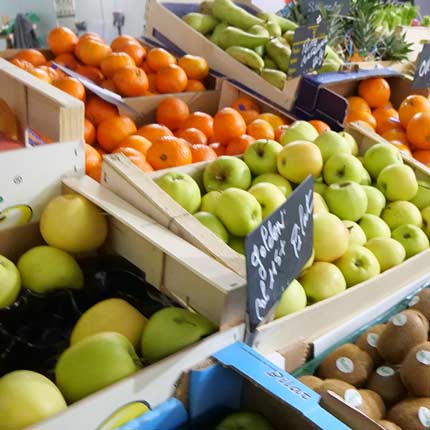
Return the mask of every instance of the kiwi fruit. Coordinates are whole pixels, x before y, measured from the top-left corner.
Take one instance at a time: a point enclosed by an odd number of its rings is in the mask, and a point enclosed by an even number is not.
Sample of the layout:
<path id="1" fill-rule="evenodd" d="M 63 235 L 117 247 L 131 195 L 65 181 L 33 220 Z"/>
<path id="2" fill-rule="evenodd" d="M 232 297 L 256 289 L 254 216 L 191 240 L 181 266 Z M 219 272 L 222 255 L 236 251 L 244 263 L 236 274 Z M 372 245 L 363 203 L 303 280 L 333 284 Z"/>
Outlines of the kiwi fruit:
<path id="1" fill-rule="evenodd" d="M 430 342 L 428 341 L 413 347 L 407 355 L 401 366 L 400 375 L 404 385 L 406 387 L 410 394 L 416 397 L 430 397 Z"/>
<path id="2" fill-rule="evenodd" d="M 386 410 L 384 402 L 380 395 L 373 391 L 366 389 L 359 389 L 358 391 L 362 398 L 362 405 L 357 408 L 370 418 L 374 420 L 382 419 L 385 416 Z"/>
<path id="3" fill-rule="evenodd" d="M 356 390 L 354 386 L 348 383 L 341 380 L 335 379 L 326 379 L 314 389 L 319 394 L 326 392 L 331 391 L 343 398 L 344 398 L 346 390 Z"/>
<path id="4" fill-rule="evenodd" d="M 425 288 L 411 300 L 410 307 L 410 309 L 416 310 L 421 312 L 429 321 L 430 319 L 430 288 Z"/>
<path id="5" fill-rule="evenodd" d="M 385 418 L 389 421 L 391 421 L 399 426 L 404 430 L 422 430 L 430 428 L 430 398 L 426 397 L 427 398 L 412 398 L 406 399 L 397 404 L 392 408 L 389 411 Z"/>
<path id="6" fill-rule="evenodd" d="M 298 378 L 300 382 L 301 382 L 305 385 L 311 389 L 315 391 L 319 385 L 323 384 L 323 380 L 315 376 L 311 375 L 305 375 L 303 376 Z"/>
<path id="7" fill-rule="evenodd" d="M 403 399 L 406 395 L 406 390 L 402 382 L 399 371 L 394 367 L 386 365 L 377 368 L 371 375 L 366 385 L 367 388 L 379 394 L 388 408 Z"/>
<path id="8" fill-rule="evenodd" d="M 347 343 L 333 351 L 324 359 L 319 368 L 318 372 L 318 376 L 324 379 L 329 378 L 339 379 L 349 383 L 358 388 L 362 387 L 365 383 L 373 369 L 374 364 L 372 358 L 367 352 L 363 351 L 357 346 L 355 344 Z"/>
<path id="9" fill-rule="evenodd" d="M 386 326 L 385 324 L 379 324 L 370 328 L 365 332 L 356 340 L 355 344 L 362 350 L 367 352 L 371 356 L 373 360 L 375 365 L 381 364 L 383 360 L 378 352 L 377 348 L 377 344 L 380 334 L 382 333 Z"/>
<path id="10" fill-rule="evenodd" d="M 376 422 L 379 425 L 385 430 L 402 430 L 400 427 L 393 423 L 385 420 L 380 420 Z"/>
<path id="11" fill-rule="evenodd" d="M 399 364 L 403 361 L 410 349 L 421 343 L 426 342 L 429 328 L 429 323 L 422 313 L 414 310 L 408 309 L 392 317 L 388 323 L 385 329 L 381 334 L 378 341 L 377 349 L 382 358 L 387 362 L 391 364 Z"/>

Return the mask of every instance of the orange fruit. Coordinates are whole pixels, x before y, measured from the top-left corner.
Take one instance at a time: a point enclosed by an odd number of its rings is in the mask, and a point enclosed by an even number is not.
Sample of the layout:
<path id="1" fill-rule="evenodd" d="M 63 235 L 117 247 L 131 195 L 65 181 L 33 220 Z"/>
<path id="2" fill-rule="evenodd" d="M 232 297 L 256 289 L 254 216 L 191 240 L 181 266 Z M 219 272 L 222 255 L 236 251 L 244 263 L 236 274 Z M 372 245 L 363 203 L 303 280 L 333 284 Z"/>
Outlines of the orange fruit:
<path id="1" fill-rule="evenodd" d="M 130 66 L 119 69 L 115 73 L 112 79 L 114 83 L 115 87 L 122 96 L 129 97 L 134 97 L 141 96 L 145 95 L 149 85 L 147 75 L 142 69 L 135 66 Z"/>
<path id="2" fill-rule="evenodd" d="M 64 66 L 74 71 L 77 69 L 80 64 L 79 62 L 72 53 L 64 53 L 57 56 L 54 61 L 59 64 Z"/>
<path id="3" fill-rule="evenodd" d="M 113 39 L 110 46 L 111 46 L 112 51 L 119 51 L 121 46 L 122 46 L 126 43 L 131 42 L 138 43 L 136 39 L 134 37 L 127 35 L 121 35 Z"/>
<path id="4" fill-rule="evenodd" d="M 52 82 L 55 80 L 60 78 L 61 77 L 58 72 L 58 70 L 48 66 L 40 66 L 39 69 L 44 70 L 49 76 Z"/>
<path id="5" fill-rule="evenodd" d="M 239 112 L 247 125 L 255 120 L 259 117 L 259 112 L 255 110 L 246 110 L 242 111 L 239 111 Z"/>
<path id="6" fill-rule="evenodd" d="M 270 123 L 273 129 L 274 130 L 281 125 L 285 124 L 286 122 L 281 116 L 271 113 L 263 113 L 258 115 L 257 119 L 262 119 Z"/>
<path id="7" fill-rule="evenodd" d="M 187 54 L 189 55 L 185 55 L 178 60 L 178 64 L 185 72 L 188 78 L 196 80 L 201 80 L 207 77 L 209 71 L 209 67 L 207 61 L 203 57 Z"/>
<path id="8" fill-rule="evenodd" d="M 136 66 L 141 66 L 146 55 L 146 51 L 144 47 L 140 43 L 135 40 L 131 40 L 133 41 L 128 41 L 120 45 L 118 49 L 113 49 L 114 52 L 122 52 L 127 54 L 133 59 Z"/>
<path id="9" fill-rule="evenodd" d="M 157 170 L 172 167 L 184 165 L 192 163 L 192 155 L 190 145 L 183 139 L 172 136 L 163 136 L 156 140 L 147 151 L 147 160 L 152 167 Z"/>
<path id="10" fill-rule="evenodd" d="M 206 88 L 202 82 L 197 80 L 189 79 L 188 80 L 187 85 L 184 91 L 189 92 L 195 92 L 204 91 L 207 89 Z"/>
<path id="11" fill-rule="evenodd" d="M 111 49 L 109 46 L 98 40 L 92 39 L 86 39 L 79 42 L 76 46 L 75 50 L 75 54 L 84 64 L 94 66 L 100 66 L 105 57 L 106 57 L 111 53 Z"/>
<path id="12" fill-rule="evenodd" d="M 94 147 L 102 157 L 106 154 L 106 150 L 105 152 L 101 147 L 97 146 L 94 146 Z"/>
<path id="13" fill-rule="evenodd" d="M 389 102 L 391 94 L 390 87 L 387 81 L 383 78 L 371 78 L 364 80 L 360 82 L 358 88 L 358 92 L 359 96 L 366 100 L 366 101 L 371 108 L 376 108 L 381 107 L 385 105 Z"/>
<path id="14" fill-rule="evenodd" d="M 84 120 L 84 138 L 85 142 L 89 145 L 94 145 L 96 138 L 96 130 L 93 124 L 86 117 Z"/>
<path id="15" fill-rule="evenodd" d="M 275 140 L 280 143 L 281 137 L 284 131 L 288 128 L 289 128 L 289 125 L 285 124 L 276 128 L 275 133 Z"/>
<path id="16" fill-rule="evenodd" d="M 205 134 L 200 130 L 196 128 L 189 128 L 187 129 L 181 129 L 176 132 L 175 131 L 175 136 L 181 138 L 185 140 L 192 145 L 206 145 L 208 140 Z"/>
<path id="17" fill-rule="evenodd" d="M 25 49 L 16 54 L 15 59 L 27 61 L 36 67 L 46 64 L 47 60 L 45 56 L 39 51 L 35 49 Z"/>
<path id="18" fill-rule="evenodd" d="M 105 120 L 114 118 L 119 115 L 118 110 L 116 106 L 111 104 L 96 96 L 92 95 L 87 101 L 85 107 L 85 117 L 89 119 L 96 127 Z"/>
<path id="19" fill-rule="evenodd" d="M 423 112 L 430 112 L 430 101 L 425 97 L 421 95 L 410 95 L 403 100 L 399 108 L 399 115 L 400 121 L 402 126 L 406 129 L 409 121 L 416 113 Z"/>
<path id="20" fill-rule="evenodd" d="M 214 138 L 221 143 L 227 144 L 230 140 L 241 135 L 246 133 L 246 124 L 239 112 L 232 108 L 227 107 L 222 109 L 215 115 L 213 123 Z"/>
<path id="21" fill-rule="evenodd" d="M 76 69 L 75 68 L 76 73 L 77 73 L 89 79 L 98 85 L 99 85 L 103 82 L 104 78 L 103 74 L 102 73 L 97 67 L 85 65 L 78 65 Z"/>
<path id="22" fill-rule="evenodd" d="M 117 148 L 111 153 L 121 153 L 123 154 L 138 167 L 142 169 L 143 170 L 145 170 L 146 166 L 146 160 L 145 155 L 136 149 L 131 147 L 125 147 L 121 146 Z"/>
<path id="23" fill-rule="evenodd" d="M 320 134 L 324 133 L 325 131 L 329 131 L 331 130 L 330 126 L 323 121 L 319 120 L 310 120 L 309 122 L 317 131 Z"/>
<path id="24" fill-rule="evenodd" d="M 30 72 L 30 71 L 34 70 L 34 65 L 29 62 L 28 61 L 15 58 L 11 60 L 11 63 L 20 68 L 23 70 Z"/>
<path id="25" fill-rule="evenodd" d="M 190 114 L 183 124 L 183 128 L 187 129 L 190 128 L 195 128 L 201 131 L 205 134 L 208 139 L 213 136 L 213 120 L 212 116 L 204 112 L 197 111 Z"/>
<path id="26" fill-rule="evenodd" d="M 140 67 L 145 71 L 145 73 L 149 74 L 150 73 L 154 73 L 155 75 L 155 73 L 148 65 L 146 61 L 144 61 Z"/>
<path id="27" fill-rule="evenodd" d="M 408 145 L 400 141 L 393 140 L 393 141 L 389 142 L 393 145 L 397 147 L 402 154 L 412 157 L 412 154 L 410 149 Z"/>
<path id="28" fill-rule="evenodd" d="M 116 93 L 117 91 L 117 90 L 114 83 L 111 79 L 106 79 L 101 82 L 100 86 L 103 88 Z"/>
<path id="29" fill-rule="evenodd" d="M 105 43 L 104 39 L 98 34 L 94 32 L 87 32 L 79 36 L 79 41 L 78 43 L 82 41 L 91 39 L 93 40 L 97 40 L 103 43 Z"/>
<path id="30" fill-rule="evenodd" d="M 192 145 L 190 146 L 192 157 L 192 163 L 200 162 L 205 161 L 210 161 L 214 160 L 218 157 L 214 149 L 207 145 L 203 144 L 195 144 L 197 145 Z"/>
<path id="31" fill-rule="evenodd" d="M 61 54 L 68 53 L 73 53 L 76 46 L 78 42 L 78 36 L 72 31 L 66 27 L 56 27 L 49 32 L 47 39 L 48 46 L 52 53 L 57 56 Z"/>
<path id="32" fill-rule="evenodd" d="M 407 144 L 408 142 L 406 133 L 402 129 L 398 129 L 394 128 L 395 129 L 390 129 L 383 133 L 382 136 L 385 139 L 391 142 L 392 141 L 398 141 L 404 144 Z"/>
<path id="33" fill-rule="evenodd" d="M 218 157 L 222 155 L 225 155 L 226 147 L 221 144 L 222 143 L 217 142 L 213 142 L 208 145 L 210 147 L 214 150 Z"/>
<path id="34" fill-rule="evenodd" d="M 166 136 L 173 136 L 173 134 L 169 128 L 163 125 L 154 123 L 145 125 L 144 125 L 137 130 L 137 134 L 144 137 L 152 143 L 153 143 L 161 137 Z"/>
<path id="35" fill-rule="evenodd" d="M 102 148 L 108 152 L 111 152 L 117 148 L 125 138 L 131 135 L 136 134 L 137 130 L 134 122 L 130 118 L 123 116 L 116 116 L 116 117 L 107 119 L 100 123 L 97 129 L 97 141 Z"/>
<path id="36" fill-rule="evenodd" d="M 147 151 L 152 144 L 149 140 L 142 136 L 135 134 L 137 135 L 132 135 L 125 138 L 120 144 L 117 149 L 122 147 L 126 147 L 133 148 L 137 150 L 143 154 L 146 155 Z"/>
<path id="37" fill-rule="evenodd" d="M 36 68 L 32 70 L 31 69 L 30 73 L 39 79 L 49 84 L 53 83 L 52 82 L 52 79 L 48 72 L 40 68 Z"/>
<path id="38" fill-rule="evenodd" d="M 147 67 L 154 72 L 157 72 L 162 69 L 177 62 L 175 57 L 163 48 L 152 48 L 147 54 L 146 59 L 146 63 Z"/>
<path id="39" fill-rule="evenodd" d="M 225 155 L 239 155 L 244 153 L 249 146 L 251 144 L 255 141 L 254 137 L 251 136 L 246 134 L 241 135 L 241 136 L 231 139 L 225 149 Z"/>
<path id="40" fill-rule="evenodd" d="M 356 96 L 352 96 L 347 99 L 348 103 L 348 112 L 359 111 L 364 111 L 370 113 L 371 113 L 371 109 L 369 105 L 365 99 L 361 97 Z"/>
<path id="41" fill-rule="evenodd" d="M 418 161 L 425 165 L 426 165 L 426 167 L 430 168 L 430 150 L 419 150 L 414 152 L 413 153 L 413 157 Z"/>
<path id="42" fill-rule="evenodd" d="M 74 78 L 68 76 L 62 77 L 56 80 L 53 84 L 56 87 L 82 101 L 85 101 L 86 97 L 86 92 L 85 88 L 81 82 Z"/>
<path id="43" fill-rule="evenodd" d="M 115 72 L 125 67 L 131 66 L 135 66 L 134 60 L 127 54 L 123 52 L 112 52 L 105 57 L 102 61 L 100 65 L 101 70 L 104 75 L 109 78 L 112 78 Z"/>
<path id="44" fill-rule="evenodd" d="M 182 92 L 187 88 L 188 79 L 183 69 L 175 64 L 170 64 L 157 72 L 156 81 L 156 86 L 157 90 L 161 93 L 177 93 Z"/>
<path id="45" fill-rule="evenodd" d="M 399 119 L 398 113 L 395 109 L 388 105 L 388 106 L 381 107 L 373 110 L 372 114 L 376 121 L 376 129 L 377 133 L 382 134 L 391 129 L 402 129 Z"/>
<path id="46" fill-rule="evenodd" d="M 157 109 L 156 116 L 156 121 L 160 124 L 167 126 L 170 130 L 174 131 L 182 128 L 190 113 L 187 103 L 180 99 L 175 97 L 170 97 L 163 100 L 159 105 Z"/>
<path id="47" fill-rule="evenodd" d="M 418 149 L 430 149 L 430 112 L 421 112 L 414 115 L 409 121 L 407 127 L 407 136 L 409 143 Z"/>
<path id="48" fill-rule="evenodd" d="M 274 139 L 275 135 L 274 130 L 271 125 L 271 124 L 266 121 L 262 119 L 257 119 L 247 125 L 247 134 L 251 136 L 256 139 Z"/>
<path id="49" fill-rule="evenodd" d="M 373 131 L 376 129 L 376 121 L 372 114 L 365 111 L 355 111 L 349 113 L 346 118 L 345 121 L 346 124 L 352 122 L 362 121 L 369 125 L 369 127 L 371 127 Z"/>
<path id="50" fill-rule="evenodd" d="M 243 95 L 238 98 L 232 103 L 231 107 L 241 113 L 245 111 L 254 111 L 258 112 L 259 115 L 260 111 L 260 107 L 258 103 L 253 99 L 247 95 Z"/>
<path id="51" fill-rule="evenodd" d="M 93 147 L 91 145 L 85 144 L 85 173 L 96 181 L 100 182 L 102 169 L 102 157 L 100 153 Z"/>
<path id="52" fill-rule="evenodd" d="M 152 92 L 156 92 L 157 91 L 156 86 L 156 74 L 154 73 L 147 73 L 148 83 L 148 90 Z"/>

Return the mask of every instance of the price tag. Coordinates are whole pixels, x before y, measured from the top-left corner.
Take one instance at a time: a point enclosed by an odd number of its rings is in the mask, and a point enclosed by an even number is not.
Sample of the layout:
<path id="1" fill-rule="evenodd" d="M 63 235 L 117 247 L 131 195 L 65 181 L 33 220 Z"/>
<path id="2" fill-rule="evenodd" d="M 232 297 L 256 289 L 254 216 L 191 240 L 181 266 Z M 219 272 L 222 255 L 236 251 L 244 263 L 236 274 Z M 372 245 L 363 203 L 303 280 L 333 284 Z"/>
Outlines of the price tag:
<path id="1" fill-rule="evenodd" d="M 292 46 L 292 51 L 289 64 L 288 75 L 295 77 L 313 71 L 318 70 L 322 65 L 324 60 L 325 50 L 327 43 L 327 22 L 322 22 L 317 24 L 311 24 L 299 27 L 296 29 Z"/>
<path id="2" fill-rule="evenodd" d="M 283 205 L 262 222 L 263 223 L 246 237 L 245 244 L 248 297 L 248 314 L 251 333 L 266 318 L 287 287 L 299 274 L 304 266 L 311 256 L 313 245 L 313 177 L 309 176 L 302 184 L 298 186 Z"/>
<path id="3" fill-rule="evenodd" d="M 430 88 L 430 42 L 426 42 L 423 46 L 422 50 L 417 60 L 416 65 L 416 69 L 413 84 L 412 83 L 413 88 Z"/>
<path id="4" fill-rule="evenodd" d="M 348 14 L 350 7 L 349 0 L 302 0 L 300 4 L 302 13 L 308 20 L 308 22 L 314 22 L 315 18 L 321 15 L 321 11 L 322 9 L 329 13 L 346 16 Z"/>

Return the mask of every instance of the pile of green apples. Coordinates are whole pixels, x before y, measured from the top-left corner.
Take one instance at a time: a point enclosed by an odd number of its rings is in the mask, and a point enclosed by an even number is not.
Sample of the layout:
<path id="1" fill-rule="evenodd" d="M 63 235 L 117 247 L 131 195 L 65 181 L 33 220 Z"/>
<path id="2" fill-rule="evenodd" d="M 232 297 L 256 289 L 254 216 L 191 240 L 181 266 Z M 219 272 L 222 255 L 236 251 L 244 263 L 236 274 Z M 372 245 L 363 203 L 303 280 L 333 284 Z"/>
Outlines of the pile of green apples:
<path id="1" fill-rule="evenodd" d="M 393 145 L 381 143 L 370 147 L 362 156 L 358 156 L 358 145 L 353 137 L 345 132 L 326 131 L 321 134 L 307 121 L 297 121 L 283 132 L 280 143 L 266 139 L 256 141 L 248 147 L 242 158 L 223 156 L 207 164 L 202 173 L 202 191 L 192 176 L 176 171 L 168 172 L 156 180 L 157 184 L 180 204 L 236 251 L 244 254 L 244 238 L 288 198 L 295 188 L 311 174 L 314 178 L 313 255 L 298 278 L 285 291 L 276 312 L 276 319 L 303 308 L 308 304 L 323 300 L 370 279 L 429 248 L 430 224 L 430 181 L 418 181 L 412 168 L 405 164 L 399 151 Z"/>
<path id="2" fill-rule="evenodd" d="M 0 429 L 15 430 L 37 423 L 65 409 L 69 403 L 73 403 L 138 371 L 145 364 L 151 364 L 194 343 L 215 331 L 216 327 L 207 319 L 188 310 L 177 307 L 166 307 L 156 312 L 148 319 L 137 309 L 121 298 L 111 298 L 97 303 L 85 311 L 76 322 L 69 339 L 71 345 L 60 354 L 54 369 L 55 379 L 54 383 L 42 374 L 27 370 L 15 370 L 0 377 Z M 108 234 L 108 221 L 100 209 L 82 196 L 75 194 L 65 194 L 50 201 L 43 211 L 40 222 L 40 233 L 47 244 L 32 248 L 23 254 L 15 264 L 4 256 L 0 256 L 0 309 L 6 311 L 12 308 L 22 292 L 27 290 L 41 298 L 55 291 L 66 289 L 83 289 L 85 282 L 84 275 L 75 256 L 96 252 L 104 243 Z"/>
<path id="3" fill-rule="evenodd" d="M 276 87 L 282 90 L 286 82 L 294 34 L 298 24 L 273 13 L 262 12 L 254 15 L 237 5 L 231 0 L 209 0 L 202 3 L 199 12 L 192 12 L 183 16 L 183 20 L 195 30 L 204 35 L 238 61 L 260 74 L 262 78 L 266 80 Z M 319 72 L 338 71 L 343 64 L 342 60 L 331 48 L 327 46 L 323 65 Z"/>

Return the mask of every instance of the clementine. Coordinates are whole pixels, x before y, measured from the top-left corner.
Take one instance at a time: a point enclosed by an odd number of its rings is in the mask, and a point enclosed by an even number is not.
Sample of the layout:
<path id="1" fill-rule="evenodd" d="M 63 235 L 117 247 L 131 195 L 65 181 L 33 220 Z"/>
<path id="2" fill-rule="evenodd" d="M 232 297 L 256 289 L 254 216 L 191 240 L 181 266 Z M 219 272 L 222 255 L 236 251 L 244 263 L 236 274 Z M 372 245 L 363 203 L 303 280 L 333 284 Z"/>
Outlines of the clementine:
<path id="1" fill-rule="evenodd" d="M 157 123 L 167 126 L 170 130 L 174 131 L 182 128 L 190 113 L 187 103 L 180 99 L 175 97 L 170 97 L 163 100 L 159 105 L 157 109 L 156 116 Z"/>
<path id="2" fill-rule="evenodd" d="M 192 157 L 192 163 L 200 162 L 205 161 L 210 161 L 214 160 L 218 157 L 214 149 L 207 145 L 203 144 L 195 144 L 197 145 L 192 145 L 190 146 Z"/>
<path id="3" fill-rule="evenodd" d="M 365 111 L 353 111 L 348 114 L 345 120 L 346 125 L 347 124 L 353 122 L 362 121 L 369 125 L 369 127 L 371 127 L 373 131 L 376 129 L 376 121 L 372 114 Z"/>
<path id="4" fill-rule="evenodd" d="M 93 124 L 86 117 L 84 120 L 84 139 L 86 143 L 92 146 L 93 146 L 96 140 L 96 130 Z"/>
<path id="5" fill-rule="evenodd" d="M 121 47 L 122 46 L 126 43 L 131 42 L 138 43 L 136 39 L 134 37 L 127 35 L 121 35 L 113 39 L 110 46 L 111 46 L 112 51 L 119 51 Z"/>
<path id="6" fill-rule="evenodd" d="M 127 137 L 122 141 L 118 147 L 119 148 L 124 147 L 128 147 L 133 148 L 137 150 L 143 154 L 146 155 L 147 151 L 152 144 L 149 140 L 142 136 L 136 134 Z"/>
<path id="7" fill-rule="evenodd" d="M 77 69 L 80 64 L 79 62 L 72 53 L 64 53 L 57 56 L 54 61 L 59 64 L 64 66 L 74 71 Z"/>
<path id="8" fill-rule="evenodd" d="M 87 101 L 85 107 L 85 115 L 96 127 L 105 120 L 111 119 L 116 117 L 119 115 L 117 107 L 94 95 L 92 95 Z"/>
<path id="9" fill-rule="evenodd" d="M 385 139 L 389 141 L 399 141 L 403 143 L 403 144 L 407 144 L 408 143 L 407 136 L 404 130 L 393 128 L 395 129 L 390 129 L 383 133 L 382 136 Z"/>
<path id="10" fill-rule="evenodd" d="M 425 165 L 426 167 L 430 168 L 430 150 L 420 150 L 413 152 L 413 157 L 418 161 Z"/>
<path id="11" fill-rule="evenodd" d="M 152 143 L 153 143 L 161 137 L 166 136 L 173 136 L 173 134 L 169 128 L 163 125 L 154 123 L 150 124 L 144 125 L 138 129 L 137 134 L 144 137 Z"/>
<path id="12" fill-rule="evenodd" d="M 358 92 L 359 96 L 363 98 L 368 104 L 372 108 L 376 108 L 381 107 L 389 103 L 390 98 L 391 94 L 390 87 L 388 83 L 385 79 L 380 77 L 371 78 L 361 81 L 358 87 Z"/>
<path id="13" fill-rule="evenodd" d="M 327 131 L 331 130 L 330 126 L 323 121 L 319 120 L 310 120 L 309 122 L 317 131 L 320 134 L 325 133 L 323 132 Z"/>
<path id="14" fill-rule="evenodd" d="M 115 87 L 120 94 L 126 97 L 134 97 L 141 96 L 145 95 L 149 85 L 146 73 L 142 69 L 135 66 L 130 66 L 119 69 L 115 72 L 112 79 L 114 83 Z"/>
<path id="15" fill-rule="evenodd" d="M 117 90 L 114 83 L 111 79 L 106 79 L 101 82 L 100 86 L 105 89 L 111 91 L 115 93 L 117 93 Z"/>
<path id="16" fill-rule="evenodd" d="M 215 115 L 213 125 L 214 134 L 214 138 L 221 143 L 226 144 L 232 139 L 246 133 L 246 124 L 244 120 L 240 114 L 236 110 L 232 108 L 227 107 L 222 109 Z"/>
<path id="17" fill-rule="evenodd" d="M 186 129 L 181 129 L 176 132 L 175 131 L 175 136 L 181 138 L 185 140 L 192 145 L 196 145 L 200 144 L 202 145 L 206 145 L 208 140 L 205 134 L 200 130 L 196 128 L 190 128 Z"/>
<path id="18" fill-rule="evenodd" d="M 111 53 L 111 49 L 109 46 L 98 40 L 92 39 L 85 39 L 77 43 L 75 50 L 75 54 L 84 64 L 94 66 L 100 66 L 104 58 Z"/>
<path id="19" fill-rule="evenodd" d="M 213 136 L 213 120 L 212 116 L 204 112 L 197 111 L 190 114 L 183 124 L 183 128 L 187 129 L 190 128 L 195 128 L 201 131 L 205 134 L 208 139 Z"/>
<path id="20" fill-rule="evenodd" d="M 146 60 L 146 64 L 152 72 L 157 72 L 162 69 L 172 64 L 176 64 L 176 58 L 166 50 L 162 48 L 153 48 L 147 53 Z"/>
<path id="21" fill-rule="evenodd" d="M 37 67 L 46 64 L 47 60 L 45 56 L 39 51 L 35 49 L 24 49 L 16 54 L 15 58 L 19 60 L 23 60 L 28 62 L 32 64 L 33 66 Z"/>
<path id="22" fill-rule="evenodd" d="M 115 52 L 122 52 L 128 54 L 133 60 L 136 66 L 141 66 L 146 55 L 146 50 L 141 44 L 136 41 L 127 41 L 119 46 L 119 48 L 112 50 Z"/>
<path id="23" fill-rule="evenodd" d="M 81 82 L 74 78 L 67 76 L 66 77 L 62 77 L 56 80 L 53 84 L 56 87 L 76 98 L 84 102 L 86 98 L 86 92 L 85 88 Z"/>
<path id="24" fill-rule="evenodd" d="M 246 134 L 241 135 L 241 136 L 231 139 L 225 149 L 225 155 L 240 155 L 244 153 L 249 146 L 250 145 L 255 141 L 254 137 L 251 136 Z"/>
<path id="25" fill-rule="evenodd" d="M 247 125 L 255 120 L 259 117 L 259 112 L 255 110 L 242 110 L 244 111 L 239 111 L 239 112 Z"/>
<path id="26" fill-rule="evenodd" d="M 15 58 L 11 60 L 11 63 L 25 71 L 29 72 L 33 70 L 34 70 L 35 67 L 29 62 L 25 60 Z"/>
<path id="27" fill-rule="evenodd" d="M 256 119 L 247 126 L 247 134 L 251 136 L 256 139 L 274 139 L 275 135 L 274 130 L 271 125 L 271 124 L 266 121 L 262 119 Z"/>
<path id="28" fill-rule="evenodd" d="M 100 182 L 102 169 L 102 157 L 100 153 L 93 147 L 85 143 L 85 173 L 96 181 Z"/>
<path id="29" fill-rule="evenodd" d="M 421 95 L 410 95 L 403 100 L 399 108 L 399 116 L 402 126 L 406 129 L 409 121 L 416 113 L 423 112 L 427 113 L 430 112 L 430 101 L 425 97 Z"/>
<path id="30" fill-rule="evenodd" d="M 78 42 L 78 37 L 73 31 L 66 27 L 56 27 L 49 32 L 47 40 L 48 46 L 51 51 L 57 56 L 61 54 L 69 53 L 73 53 L 76 46 Z"/>
<path id="31" fill-rule="evenodd" d="M 192 155 L 190 145 L 183 139 L 172 136 L 163 136 L 156 140 L 147 151 L 147 160 L 152 167 L 157 170 L 172 167 L 184 165 L 192 163 Z"/>
<path id="32" fill-rule="evenodd" d="M 127 54 L 123 52 L 112 52 L 105 57 L 101 62 L 100 67 L 103 74 L 108 78 L 112 78 L 115 72 L 125 67 L 131 66 L 135 66 L 134 60 Z"/>
<path id="33" fill-rule="evenodd" d="M 107 119 L 100 123 L 97 129 L 97 141 L 102 148 L 108 152 L 111 152 L 117 148 L 125 138 L 131 135 L 136 134 L 137 130 L 134 122 L 130 118 L 123 116 L 116 116 L 116 117 Z"/>
<path id="34" fill-rule="evenodd" d="M 78 65 L 75 71 L 79 74 L 89 79 L 98 85 L 99 85 L 103 82 L 104 78 L 103 74 L 102 73 L 97 67 L 84 65 Z"/>
<path id="35" fill-rule="evenodd" d="M 121 153 L 123 154 L 138 167 L 145 171 L 146 168 L 146 160 L 145 155 L 136 149 L 132 147 L 125 147 L 121 146 L 117 148 L 111 153 Z"/>
<path id="36" fill-rule="evenodd" d="M 348 114 L 349 112 L 358 111 L 365 111 L 370 114 L 371 113 L 371 109 L 369 105 L 365 99 L 361 97 L 356 96 L 352 96 L 347 99 L 348 101 Z"/>
<path id="37" fill-rule="evenodd" d="M 407 127 L 407 135 L 409 143 L 418 149 L 430 149 L 430 112 L 419 112 L 414 115 L 409 121 Z"/>
<path id="38" fill-rule="evenodd" d="M 197 92 L 204 91 L 207 89 L 206 88 L 202 82 L 197 80 L 189 79 L 188 80 L 187 85 L 184 91 L 189 92 Z"/>
<path id="39" fill-rule="evenodd" d="M 157 72 L 156 81 L 156 86 L 157 90 L 161 93 L 177 93 L 182 92 L 187 88 L 188 79 L 183 69 L 175 64 L 170 64 Z"/>
<path id="40" fill-rule="evenodd" d="M 219 156 L 225 155 L 226 147 L 220 143 L 218 142 L 214 142 L 207 145 L 210 147 L 214 150 L 218 157 Z"/>
<path id="41" fill-rule="evenodd" d="M 245 111 L 253 111 L 258 112 L 258 114 L 261 112 L 259 104 L 252 98 L 246 95 L 244 95 L 239 97 L 232 103 L 231 107 L 241 113 Z"/>
<path id="42" fill-rule="evenodd" d="M 279 126 L 284 124 L 287 122 L 281 116 L 271 113 L 266 112 L 258 115 L 257 119 L 262 119 L 270 123 L 272 127 L 274 130 Z"/>

